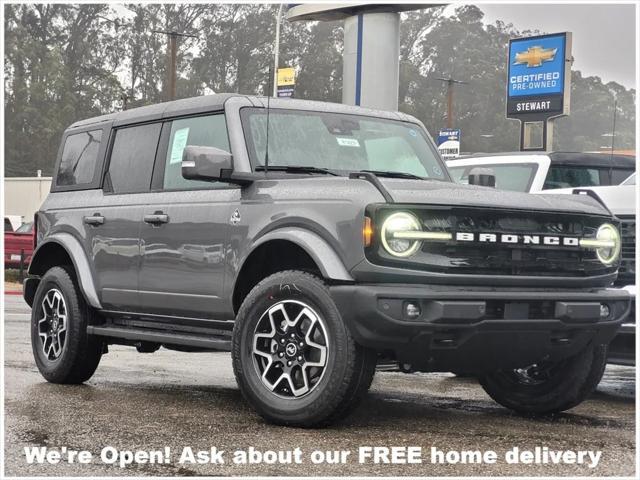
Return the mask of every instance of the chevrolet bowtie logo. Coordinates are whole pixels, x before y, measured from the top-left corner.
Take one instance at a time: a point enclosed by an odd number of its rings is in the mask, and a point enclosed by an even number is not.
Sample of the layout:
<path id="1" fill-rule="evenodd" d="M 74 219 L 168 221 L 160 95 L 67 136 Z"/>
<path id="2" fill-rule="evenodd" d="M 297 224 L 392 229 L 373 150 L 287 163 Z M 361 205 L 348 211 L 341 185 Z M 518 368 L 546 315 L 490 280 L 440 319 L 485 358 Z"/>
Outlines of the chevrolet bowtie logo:
<path id="1" fill-rule="evenodd" d="M 515 58 L 514 65 L 527 64 L 527 67 L 537 67 L 541 66 L 543 62 L 552 61 L 554 58 L 558 48 L 552 48 L 546 49 L 540 46 L 532 46 L 527 49 L 527 51 L 516 53 Z"/>

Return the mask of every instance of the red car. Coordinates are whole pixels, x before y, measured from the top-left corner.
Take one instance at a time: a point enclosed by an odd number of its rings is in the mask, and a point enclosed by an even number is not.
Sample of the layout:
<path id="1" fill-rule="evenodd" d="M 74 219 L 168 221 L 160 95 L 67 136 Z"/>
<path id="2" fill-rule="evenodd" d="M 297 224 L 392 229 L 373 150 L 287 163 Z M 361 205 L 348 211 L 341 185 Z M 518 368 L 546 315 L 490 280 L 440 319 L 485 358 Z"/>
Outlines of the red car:
<path id="1" fill-rule="evenodd" d="M 25 223 L 13 232 L 5 231 L 4 236 L 5 255 L 4 256 L 5 268 L 20 268 L 21 253 L 23 252 L 24 258 L 24 266 L 25 270 L 29 266 L 33 252 L 34 234 L 33 223 Z"/>

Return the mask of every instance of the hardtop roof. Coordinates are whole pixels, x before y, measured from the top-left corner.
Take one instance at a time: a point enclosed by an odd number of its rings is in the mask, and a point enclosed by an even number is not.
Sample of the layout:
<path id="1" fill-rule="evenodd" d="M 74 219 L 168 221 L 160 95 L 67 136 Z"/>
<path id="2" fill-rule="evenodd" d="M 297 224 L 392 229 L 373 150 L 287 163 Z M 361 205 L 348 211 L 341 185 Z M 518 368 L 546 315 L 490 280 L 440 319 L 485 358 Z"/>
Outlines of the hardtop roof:
<path id="1" fill-rule="evenodd" d="M 111 121 L 116 126 L 162 119 L 211 111 L 222 110 L 227 101 L 232 98 L 246 98 L 248 106 L 261 107 L 267 107 L 266 97 L 245 95 L 234 93 L 220 93 L 182 99 L 135 108 L 81 120 L 72 124 L 69 129 L 81 128 L 100 123 Z M 272 108 L 320 111 L 369 116 L 420 123 L 416 118 L 403 113 L 370 109 L 362 107 L 326 102 L 321 102 L 309 100 L 271 98 L 268 105 Z"/>

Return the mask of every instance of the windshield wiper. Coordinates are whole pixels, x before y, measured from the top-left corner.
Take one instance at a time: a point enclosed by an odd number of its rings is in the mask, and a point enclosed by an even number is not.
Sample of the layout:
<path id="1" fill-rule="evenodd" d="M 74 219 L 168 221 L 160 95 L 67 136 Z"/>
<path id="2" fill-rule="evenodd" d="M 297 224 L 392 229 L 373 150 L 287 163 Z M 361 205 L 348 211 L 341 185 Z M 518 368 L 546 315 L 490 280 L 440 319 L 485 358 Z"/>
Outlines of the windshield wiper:
<path id="1" fill-rule="evenodd" d="M 268 167 L 268 171 L 280 171 L 290 173 L 312 173 L 332 175 L 335 176 L 339 176 L 339 174 L 330 170 L 329 169 L 311 166 L 295 166 L 289 165 L 285 166 L 269 165 Z M 260 165 L 255 168 L 256 171 L 265 171 L 265 166 Z"/>
<path id="2" fill-rule="evenodd" d="M 425 180 L 425 178 L 423 177 L 408 173 L 393 171 L 366 170 L 361 170 L 361 172 L 365 172 L 373 174 L 380 177 L 399 178 L 410 179 Z"/>

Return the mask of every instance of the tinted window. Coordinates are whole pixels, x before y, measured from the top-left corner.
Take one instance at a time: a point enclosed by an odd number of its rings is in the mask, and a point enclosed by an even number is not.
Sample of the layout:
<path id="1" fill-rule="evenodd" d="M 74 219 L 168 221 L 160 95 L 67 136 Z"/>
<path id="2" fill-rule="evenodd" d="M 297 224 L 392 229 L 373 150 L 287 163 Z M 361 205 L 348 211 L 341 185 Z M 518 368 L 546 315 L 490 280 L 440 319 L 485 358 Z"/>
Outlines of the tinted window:
<path id="1" fill-rule="evenodd" d="M 625 185 L 636 185 L 636 175 L 634 172 L 634 174 L 628 177 L 622 184 Z"/>
<path id="2" fill-rule="evenodd" d="M 625 181 L 633 172 L 633 170 L 627 169 L 623 169 L 613 168 L 611 172 L 611 185 L 618 185 Z"/>
<path id="3" fill-rule="evenodd" d="M 113 193 L 127 193 L 148 191 L 150 187 L 152 171 L 161 127 L 159 123 L 125 128 L 117 130 L 112 150 L 108 173 Z"/>
<path id="4" fill-rule="evenodd" d="M 551 189 L 594 186 L 601 185 L 600 173 L 599 169 L 593 168 L 574 167 L 564 166 L 551 166 L 543 187 L 543 189 Z"/>
<path id="5" fill-rule="evenodd" d="M 489 168 L 494 172 L 496 179 L 496 188 L 504 190 L 524 192 L 528 192 L 538 167 L 536 164 L 497 164 L 495 165 L 479 165 L 476 167 Z M 449 167 L 449 171 L 455 182 L 463 184 L 468 184 L 468 178 L 469 172 L 477 166 L 459 166 L 457 167 Z"/>
<path id="6" fill-rule="evenodd" d="M 102 135 L 102 130 L 95 130 L 71 135 L 66 139 L 58 172 L 56 182 L 57 186 L 66 186 L 86 184 L 91 183 L 94 177 L 96 163 Z"/>
<path id="7" fill-rule="evenodd" d="M 29 222 L 29 223 L 22 224 L 18 229 L 16 229 L 15 233 L 31 233 L 33 229 L 33 222 Z"/>
<path id="8" fill-rule="evenodd" d="M 4 223 L 4 231 L 7 232 L 13 232 L 13 227 L 9 219 L 5 218 Z"/>
<path id="9" fill-rule="evenodd" d="M 166 157 L 164 178 L 163 185 L 165 189 L 190 189 L 215 188 L 216 186 L 227 185 L 226 183 L 198 181 L 183 179 L 181 172 L 182 155 L 186 145 L 215 147 L 226 151 L 230 150 L 225 119 L 223 114 L 209 116 L 197 117 L 172 121 L 169 142 Z"/>

